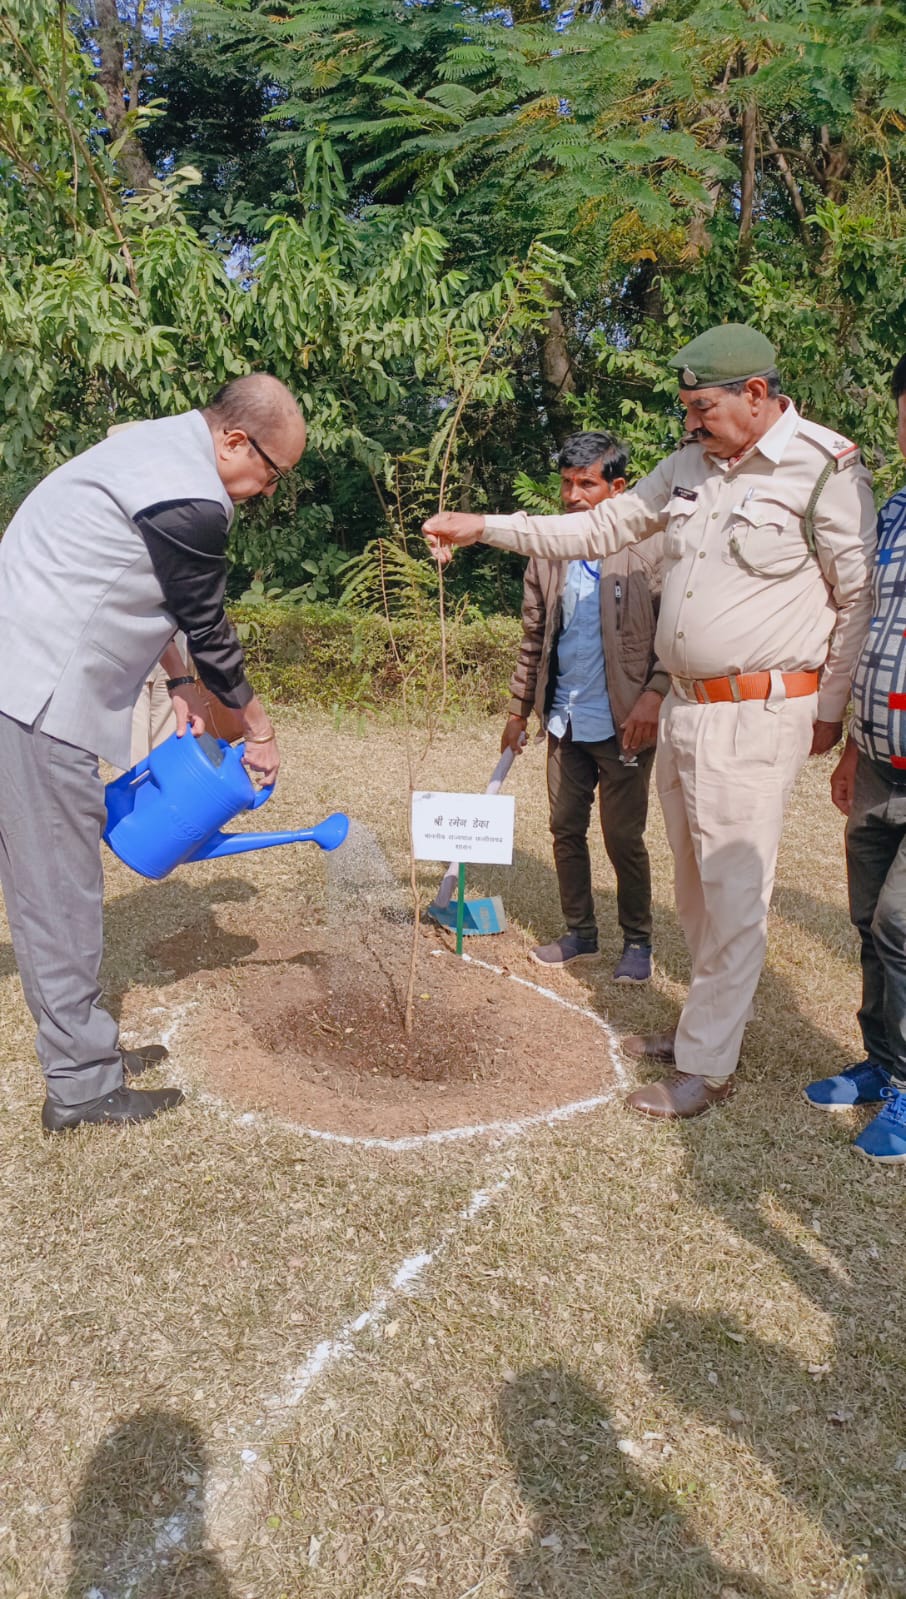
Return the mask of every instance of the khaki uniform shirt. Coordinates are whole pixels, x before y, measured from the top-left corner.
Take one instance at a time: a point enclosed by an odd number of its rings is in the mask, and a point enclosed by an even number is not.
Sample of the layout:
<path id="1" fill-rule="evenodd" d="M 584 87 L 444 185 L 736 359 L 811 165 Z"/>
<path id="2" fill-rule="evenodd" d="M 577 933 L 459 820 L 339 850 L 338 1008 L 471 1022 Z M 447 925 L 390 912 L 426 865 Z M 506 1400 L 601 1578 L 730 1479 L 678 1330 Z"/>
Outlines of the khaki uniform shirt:
<path id="1" fill-rule="evenodd" d="M 790 400 L 784 398 L 782 415 L 756 444 L 732 464 L 709 455 L 704 446 L 694 442 L 681 447 L 631 489 L 589 511 L 541 518 L 520 513 L 485 517 L 484 542 L 499 548 L 550 559 L 597 558 L 664 529 L 662 598 L 655 644 L 658 658 L 673 676 L 687 680 L 772 670 L 786 672 L 824 668 L 818 700 L 818 719 L 839 721 L 849 699 L 851 675 L 867 629 L 871 608 L 871 580 L 876 542 L 876 516 L 869 475 L 852 444 L 830 430 L 801 418 Z M 836 468 L 823 488 L 814 513 L 817 560 L 809 554 L 804 533 L 804 514 L 820 474 L 830 460 Z"/>

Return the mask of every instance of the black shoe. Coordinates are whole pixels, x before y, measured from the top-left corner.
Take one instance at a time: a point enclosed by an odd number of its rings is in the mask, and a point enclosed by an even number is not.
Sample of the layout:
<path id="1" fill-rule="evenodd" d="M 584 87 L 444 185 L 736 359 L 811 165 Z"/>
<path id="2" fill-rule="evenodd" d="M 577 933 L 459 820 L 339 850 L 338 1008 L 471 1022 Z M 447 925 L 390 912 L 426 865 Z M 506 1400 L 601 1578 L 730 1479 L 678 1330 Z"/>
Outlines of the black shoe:
<path id="1" fill-rule="evenodd" d="M 132 1050 L 120 1049 L 125 1074 L 131 1078 L 135 1078 L 161 1064 L 169 1058 L 169 1050 L 163 1044 L 149 1044 Z"/>
<path id="2" fill-rule="evenodd" d="M 45 1100 L 42 1110 L 42 1126 L 45 1134 L 64 1132 L 81 1125 L 120 1125 L 138 1123 L 184 1103 L 184 1093 L 176 1087 L 153 1090 L 137 1090 L 122 1086 L 104 1096 L 75 1105 L 65 1105 L 49 1098 Z"/>

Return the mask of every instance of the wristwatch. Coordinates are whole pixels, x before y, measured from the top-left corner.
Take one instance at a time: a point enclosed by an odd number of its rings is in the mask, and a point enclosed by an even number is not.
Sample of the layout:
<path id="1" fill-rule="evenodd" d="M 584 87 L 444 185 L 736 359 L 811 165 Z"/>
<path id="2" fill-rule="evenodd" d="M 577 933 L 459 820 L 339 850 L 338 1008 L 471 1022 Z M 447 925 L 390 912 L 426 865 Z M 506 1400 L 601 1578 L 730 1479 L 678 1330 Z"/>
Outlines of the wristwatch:
<path id="1" fill-rule="evenodd" d="M 197 681 L 196 677 L 192 675 L 183 675 L 167 679 L 165 685 L 167 690 L 171 691 L 184 685 L 194 685 Z"/>

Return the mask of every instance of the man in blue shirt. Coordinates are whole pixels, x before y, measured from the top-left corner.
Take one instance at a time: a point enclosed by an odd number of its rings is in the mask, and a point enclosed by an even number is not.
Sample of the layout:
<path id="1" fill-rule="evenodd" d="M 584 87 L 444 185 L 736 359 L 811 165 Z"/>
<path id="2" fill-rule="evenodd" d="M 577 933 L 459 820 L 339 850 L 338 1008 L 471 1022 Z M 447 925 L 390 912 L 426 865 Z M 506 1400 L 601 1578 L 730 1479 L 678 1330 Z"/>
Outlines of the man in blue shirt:
<path id="1" fill-rule="evenodd" d="M 566 934 L 531 951 L 533 959 L 546 967 L 560 967 L 599 956 L 587 834 L 597 788 L 604 844 L 616 875 L 618 916 L 625 946 L 613 975 L 618 983 L 642 983 L 651 976 L 651 878 L 644 835 L 658 714 L 670 681 L 653 656 L 660 581 L 660 536 L 600 561 L 531 559 L 526 570 L 523 606 L 523 639 L 511 687 L 510 713 L 500 747 L 520 750 L 532 708 L 548 733 L 548 787 L 555 862 Z M 567 439 L 558 457 L 563 507 L 568 511 L 588 510 L 626 487 L 627 451 L 609 433 L 588 432 Z"/>
<path id="2" fill-rule="evenodd" d="M 831 778 L 833 803 L 847 816 L 846 849 L 851 918 L 861 937 L 862 1002 L 858 1017 L 867 1058 L 835 1076 L 811 1083 L 804 1094 L 815 1107 L 831 1110 L 871 1104 L 881 1104 L 881 1110 L 853 1142 L 857 1153 L 881 1163 L 906 1163 L 906 487 L 891 497 L 880 512 L 871 624 L 853 679 L 853 719 L 844 752 Z M 906 355 L 894 370 L 892 388 L 898 411 L 898 444 L 906 457 Z"/>

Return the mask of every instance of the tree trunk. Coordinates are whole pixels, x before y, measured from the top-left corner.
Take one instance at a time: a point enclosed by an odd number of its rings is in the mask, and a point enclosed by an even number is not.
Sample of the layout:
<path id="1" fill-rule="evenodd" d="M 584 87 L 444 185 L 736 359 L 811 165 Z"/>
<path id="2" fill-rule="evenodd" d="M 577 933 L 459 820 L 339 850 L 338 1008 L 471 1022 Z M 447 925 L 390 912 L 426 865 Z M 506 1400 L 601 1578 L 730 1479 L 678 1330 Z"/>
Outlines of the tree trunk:
<path id="1" fill-rule="evenodd" d="M 836 203 L 840 203 L 845 196 L 845 181 L 848 173 L 849 161 L 848 151 L 842 143 L 832 145 L 828 126 L 824 125 L 820 131 L 820 141 L 821 159 L 820 163 L 822 187 L 827 197 Z"/>
<path id="2" fill-rule="evenodd" d="M 799 186 L 785 155 L 780 149 L 770 129 L 765 129 L 765 136 L 768 147 L 774 158 L 793 207 L 802 238 L 808 245 L 812 242 L 806 221 L 806 209 Z"/>
<path id="3" fill-rule="evenodd" d="M 95 34 L 100 60 L 98 80 L 105 97 L 111 140 L 116 141 L 124 132 L 127 108 L 126 103 L 125 65 L 123 29 L 117 10 L 116 0 L 95 0 L 96 30 Z M 136 190 L 147 187 L 155 174 L 137 138 L 130 133 L 125 139 L 116 161 L 127 187 Z"/>
<path id="4" fill-rule="evenodd" d="M 664 317 L 664 308 L 662 282 L 662 265 L 658 262 L 642 262 L 638 268 L 637 295 L 642 315 L 647 319 L 660 323 Z"/>
<path id="5" fill-rule="evenodd" d="M 755 190 L 757 109 L 754 101 L 750 101 L 744 106 L 742 118 L 742 162 L 739 230 L 739 253 L 746 253 L 750 245 L 753 221 Z"/>
<path id="6" fill-rule="evenodd" d="M 471 512 L 471 496 L 474 474 L 474 465 L 473 461 L 466 461 L 461 474 L 458 493 L 458 508 L 460 512 L 467 513 Z"/>
<path id="7" fill-rule="evenodd" d="M 548 320 L 548 329 L 539 342 L 539 350 L 542 397 L 551 430 L 559 445 L 574 428 L 574 418 L 564 402 L 567 395 L 575 393 L 576 381 L 568 346 L 566 328 L 559 308 L 553 307 Z"/>

